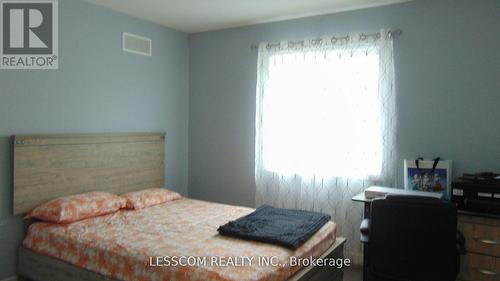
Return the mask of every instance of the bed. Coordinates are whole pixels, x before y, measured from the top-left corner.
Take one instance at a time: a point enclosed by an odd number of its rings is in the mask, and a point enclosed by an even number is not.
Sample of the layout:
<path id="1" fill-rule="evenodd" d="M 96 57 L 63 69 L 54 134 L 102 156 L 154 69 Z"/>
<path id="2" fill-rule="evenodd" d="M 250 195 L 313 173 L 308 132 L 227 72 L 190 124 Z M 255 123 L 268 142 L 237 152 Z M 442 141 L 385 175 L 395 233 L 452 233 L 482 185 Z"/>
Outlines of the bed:
<path id="1" fill-rule="evenodd" d="M 140 210 L 122 210 L 116 213 L 80 221 L 66 225 L 38 222 L 31 224 L 22 246 L 19 251 L 18 271 L 19 277 L 39 281 L 156 280 L 342 280 L 342 269 L 334 267 L 290 266 L 290 257 L 304 258 L 315 257 L 342 258 L 345 239 L 335 236 L 336 225 L 332 222 L 327 223 L 311 238 L 295 251 L 268 244 L 241 240 L 222 236 L 217 233 L 218 226 L 252 212 L 251 208 L 214 203 L 184 198 Z M 14 214 L 22 214 L 41 203 L 57 197 L 89 191 L 106 191 L 119 194 L 154 186 L 164 186 L 164 133 L 136 133 L 132 134 L 17 136 L 13 137 L 14 148 Z M 177 262 L 184 256 L 184 265 L 166 266 L 165 261 L 173 262 L 175 257 Z"/>

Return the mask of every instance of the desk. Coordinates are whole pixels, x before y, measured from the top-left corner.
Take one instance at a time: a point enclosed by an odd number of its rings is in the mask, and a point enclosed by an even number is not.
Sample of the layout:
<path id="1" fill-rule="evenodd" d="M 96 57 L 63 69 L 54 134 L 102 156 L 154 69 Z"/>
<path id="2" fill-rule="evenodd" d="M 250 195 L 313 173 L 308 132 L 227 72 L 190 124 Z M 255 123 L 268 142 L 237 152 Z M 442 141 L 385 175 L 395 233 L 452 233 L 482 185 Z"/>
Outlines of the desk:
<path id="1" fill-rule="evenodd" d="M 369 218 L 370 206 L 371 201 L 377 198 L 368 198 L 366 197 L 364 192 L 362 192 L 352 197 L 352 201 L 365 203 L 364 204 L 364 218 Z M 412 195 L 422 196 L 423 192 L 408 191 L 406 190 L 393 188 L 384 188 L 387 192 L 388 195 L 392 194 L 397 195 L 405 195 L 414 196 Z M 443 195 L 439 193 L 429 193 L 428 197 L 433 197 L 435 198 L 442 199 Z M 394 189 L 394 193 L 389 190 Z"/>

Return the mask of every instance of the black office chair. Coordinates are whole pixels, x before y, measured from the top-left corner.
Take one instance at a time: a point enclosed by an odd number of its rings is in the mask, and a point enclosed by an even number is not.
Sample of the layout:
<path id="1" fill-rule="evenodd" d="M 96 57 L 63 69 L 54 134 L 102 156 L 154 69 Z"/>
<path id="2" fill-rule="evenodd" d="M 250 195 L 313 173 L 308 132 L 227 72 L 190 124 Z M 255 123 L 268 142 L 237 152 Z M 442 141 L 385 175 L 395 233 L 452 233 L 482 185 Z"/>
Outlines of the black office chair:
<path id="1" fill-rule="evenodd" d="M 361 240 L 365 246 L 365 260 L 364 281 L 454 281 L 459 271 L 459 255 L 464 252 L 464 246 L 465 242 L 462 235 L 457 232 L 457 210 L 455 205 L 435 198 L 414 196 L 388 195 L 387 197 L 373 200 L 371 204 L 370 217 L 361 223 Z"/>

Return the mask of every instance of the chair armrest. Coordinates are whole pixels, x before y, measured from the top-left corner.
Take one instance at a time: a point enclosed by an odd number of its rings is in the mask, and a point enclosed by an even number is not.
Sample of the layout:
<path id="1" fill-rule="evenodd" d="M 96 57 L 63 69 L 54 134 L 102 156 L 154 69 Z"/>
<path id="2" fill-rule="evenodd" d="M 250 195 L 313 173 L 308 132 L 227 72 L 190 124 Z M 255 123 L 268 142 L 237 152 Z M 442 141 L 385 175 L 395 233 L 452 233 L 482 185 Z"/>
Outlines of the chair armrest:
<path id="1" fill-rule="evenodd" d="M 365 219 L 361 222 L 360 229 L 360 241 L 364 243 L 367 243 L 369 240 L 369 235 L 370 221 L 369 219 Z"/>

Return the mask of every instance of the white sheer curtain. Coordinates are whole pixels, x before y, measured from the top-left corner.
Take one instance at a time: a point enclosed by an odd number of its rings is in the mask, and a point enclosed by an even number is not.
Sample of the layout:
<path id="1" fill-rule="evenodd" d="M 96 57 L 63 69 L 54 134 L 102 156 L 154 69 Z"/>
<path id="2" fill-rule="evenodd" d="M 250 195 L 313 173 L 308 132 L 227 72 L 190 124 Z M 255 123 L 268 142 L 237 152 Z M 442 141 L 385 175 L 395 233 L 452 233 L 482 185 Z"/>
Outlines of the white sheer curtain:
<path id="1" fill-rule="evenodd" d="M 357 263 L 361 263 L 361 248 L 358 231 L 363 211 L 362 205 L 351 201 L 352 196 L 375 184 L 394 185 L 395 157 L 394 153 L 395 109 L 394 77 L 392 39 L 383 29 L 374 36 L 365 36 L 361 34 L 352 34 L 342 39 L 323 38 L 319 40 L 305 40 L 301 43 L 284 41 L 277 46 L 262 42 L 259 47 L 257 92 L 255 177 L 257 189 L 256 196 L 257 205 L 267 204 L 279 207 L 304 209 L 329 213 L 338 226 L 337 234 L 348 238 L 346 254 Z"/>

